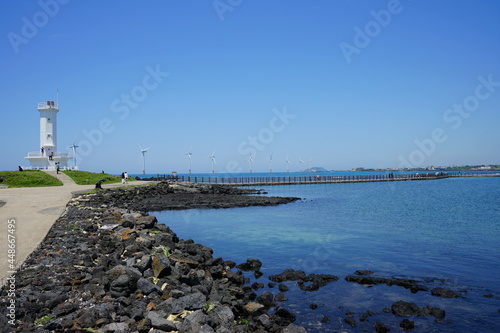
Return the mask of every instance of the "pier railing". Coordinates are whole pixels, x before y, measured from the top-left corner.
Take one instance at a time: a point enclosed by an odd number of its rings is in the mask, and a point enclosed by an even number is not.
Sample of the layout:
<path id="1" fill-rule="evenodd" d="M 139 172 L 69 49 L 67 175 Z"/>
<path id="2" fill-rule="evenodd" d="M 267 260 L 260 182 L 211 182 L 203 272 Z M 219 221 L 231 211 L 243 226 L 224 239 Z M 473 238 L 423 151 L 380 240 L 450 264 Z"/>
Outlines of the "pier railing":
<path id="1" fill-rule="evenodd" d="M 434 173 L 398 174 L 391 173 L 385 174 L 355 175 L 342 175 L 338 176 L 332 175 L 285 176 L 271 176 L 261 177 L 257 176 L 253 177 L 249 176 L 243 177 L 227 177 L 205 176 L 187 176 L 157 175 L 156 180 L 167 180 L 192 183 L 227 184 L 230 185 L 275 185 L 298 184 L 342 183 L 361 182 L 401 181 L 416 180 L 422 180 L 439 179 L 453 177 L 471 177 L 486 176 L 486 174 L 480 172 L 476 173 L 471 172 L 463 173 L 434 172 Z"/>

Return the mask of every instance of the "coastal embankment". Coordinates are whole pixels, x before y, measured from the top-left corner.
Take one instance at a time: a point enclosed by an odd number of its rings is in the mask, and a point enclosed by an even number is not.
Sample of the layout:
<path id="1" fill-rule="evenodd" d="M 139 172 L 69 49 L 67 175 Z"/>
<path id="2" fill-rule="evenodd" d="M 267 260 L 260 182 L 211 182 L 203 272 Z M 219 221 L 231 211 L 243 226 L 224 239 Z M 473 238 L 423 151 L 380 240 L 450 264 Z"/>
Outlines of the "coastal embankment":
<path id="1" fill-rule="evenodd" d="M 0 216 L 3 223 L 3 231 L 10 233 L 0 238 L 0 248 L 6 250 L 0 251 L 0 279 L 3 283 L 5 278 L 11 274 L 10 272 L 15 270 L 42 241 L 54 223 L 66 209 L 67 204 L 73 195 L 91 190 L 96 186 L 92 183 L 85 185 L 78 185 L 69 177 L 63 173 L 56 173 L 56 171 L 44 171 L 49 175 L 61 181 L 63 186 L 0 188 Z M 122 183 L 104 184 L 102 188 L 111 188 L 122 187 Z M 135 181 L 133 185 L 146 185 L 152 182 L 140 181 Z M 29 177 L 28 181 L 34 181 L 33 177 Z"/>
<path id="2" fill-rule="evenodd" d="M 213 257 L 211 249 L 193 241 L 180 239 L 166 225 L 158 224 L 155 216 L 145 213 L 150 210 L 169 209 L 243 207 L 255 205 L 273 205 L 293 202 L 299 198 L 278 198 L 245 195 L 256 191 L 207 185 L 171 186 L 165 182 L 155 185 L 102 190 L 91 194 L 83 194 L 71 199 L 62 215 L 53 225 L 37 249 L 31 253 L 19 270 L 9 278 L 1 291 L 0 310 L 0 325 L 4 332 L 23 332 L 27 331 L 46 332 L 172 332 L 306 332 L 303 328 L 292 324 L 295 318 L 293 314 L 277 303 L 272 293 L 266 291 L 259 295 L 254 287 L 246 285 L 248 280 L 241 271 L 249 271 L 258 277 L 261 264 L 256 258 L 240 264 Z"/>

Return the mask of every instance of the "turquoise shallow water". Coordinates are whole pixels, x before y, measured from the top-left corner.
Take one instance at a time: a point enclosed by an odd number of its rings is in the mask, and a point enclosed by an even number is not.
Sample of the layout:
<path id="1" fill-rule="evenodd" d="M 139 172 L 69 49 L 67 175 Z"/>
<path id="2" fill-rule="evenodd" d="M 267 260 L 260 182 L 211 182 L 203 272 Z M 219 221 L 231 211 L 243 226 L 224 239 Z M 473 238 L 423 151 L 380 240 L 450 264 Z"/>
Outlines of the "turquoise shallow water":
<path id="1" fill-rule="evenodd" d="M 155 212 L 160 221 L 168 225 L 182 238 L 190 238 L 214 249 L 214 255 L 240 263 L 249 258 L 259 258 L 263 263 L 262 271 L 266 274 L 259 280 L 267 284 L 267 276 L 291 268 L 303 270 L 307 273 L 323 273 L 334 274 L 342 278 L 315 292 L 303 292 L 291 282 L 285 305 L 297 315 L 297 322 L 307 327 L 311 332 L 372 331 L 373 322 L 379 320 L 398 330 L 400 318 L 381 311 L 400 299 L 413 302 L 420 306 L 431 305 L 446 309 L 445 323 L 435 323 L 433 317 L 414 318 L 417 331 L 454 332 L 460 331 L 494 332 L 499 330 L 500 289 L 498 277 L 500 273 L 500 177 L 460 178 L 406 182 L 271 186 L 264 188 L 272 195 L 302 197 L 302 201 L 275 207 L 258 207 L 226 209 Z M 359 269 L 370 269 L 380 276 L 405 276 L 424 280 L 428 286 L 443 286 L 462 291 L 464 297 L 457 299 L 442 299 L 424 291 L 414 294 L 400 287 L 380 285 L 369 288 L 346 282 L 343 278 Z M 368 310 L 379 313 L 353 328 L 342 322 L 346 312 L 355 312 L 355 319 Z M 315 311 L 309 308 L 310 302 L 321 305 Z M 325 315 L 332 319 L 327 324 L 320 321 Z"/>

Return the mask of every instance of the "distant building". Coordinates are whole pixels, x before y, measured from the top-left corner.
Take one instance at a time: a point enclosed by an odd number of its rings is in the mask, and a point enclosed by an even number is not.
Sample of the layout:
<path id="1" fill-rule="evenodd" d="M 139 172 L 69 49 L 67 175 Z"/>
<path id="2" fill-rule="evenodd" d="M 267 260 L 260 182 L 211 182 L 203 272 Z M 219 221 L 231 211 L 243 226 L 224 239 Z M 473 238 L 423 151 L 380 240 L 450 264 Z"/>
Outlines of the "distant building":
<path id="1" fill-rule="evenodd" d="M 29 152 L 25 158 L 30 162 L 30 167 L 27 169 L 35 169 L 56 170 L 58 164 L 61 170 L 68 169 L 68 162 L 71 158 L 69 153 L 57 151 L 57 114 L 59 111 L 59 106 L 52 101 L 38 103 L 38 110 L 40 114 L 40 138 L 39 151 Z"/>

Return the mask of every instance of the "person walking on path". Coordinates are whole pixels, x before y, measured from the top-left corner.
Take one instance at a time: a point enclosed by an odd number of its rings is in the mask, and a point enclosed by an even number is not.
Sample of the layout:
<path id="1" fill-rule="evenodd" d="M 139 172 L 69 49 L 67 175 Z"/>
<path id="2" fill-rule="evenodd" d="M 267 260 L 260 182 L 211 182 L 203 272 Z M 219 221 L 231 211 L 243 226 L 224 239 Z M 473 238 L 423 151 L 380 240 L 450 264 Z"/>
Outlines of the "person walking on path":
<path id="1" fill-rule="evenodd" d="M 122 180 L 122 184 L 126 183 L 125 182 L 125 174 L 123 171 L 121 175 Z"/>
<path id="2" fill-rule="evenodd" d="M 125 182 L 127 185 L 128 181 L 128 173 L 126 172 L 124 174 Z"/>

